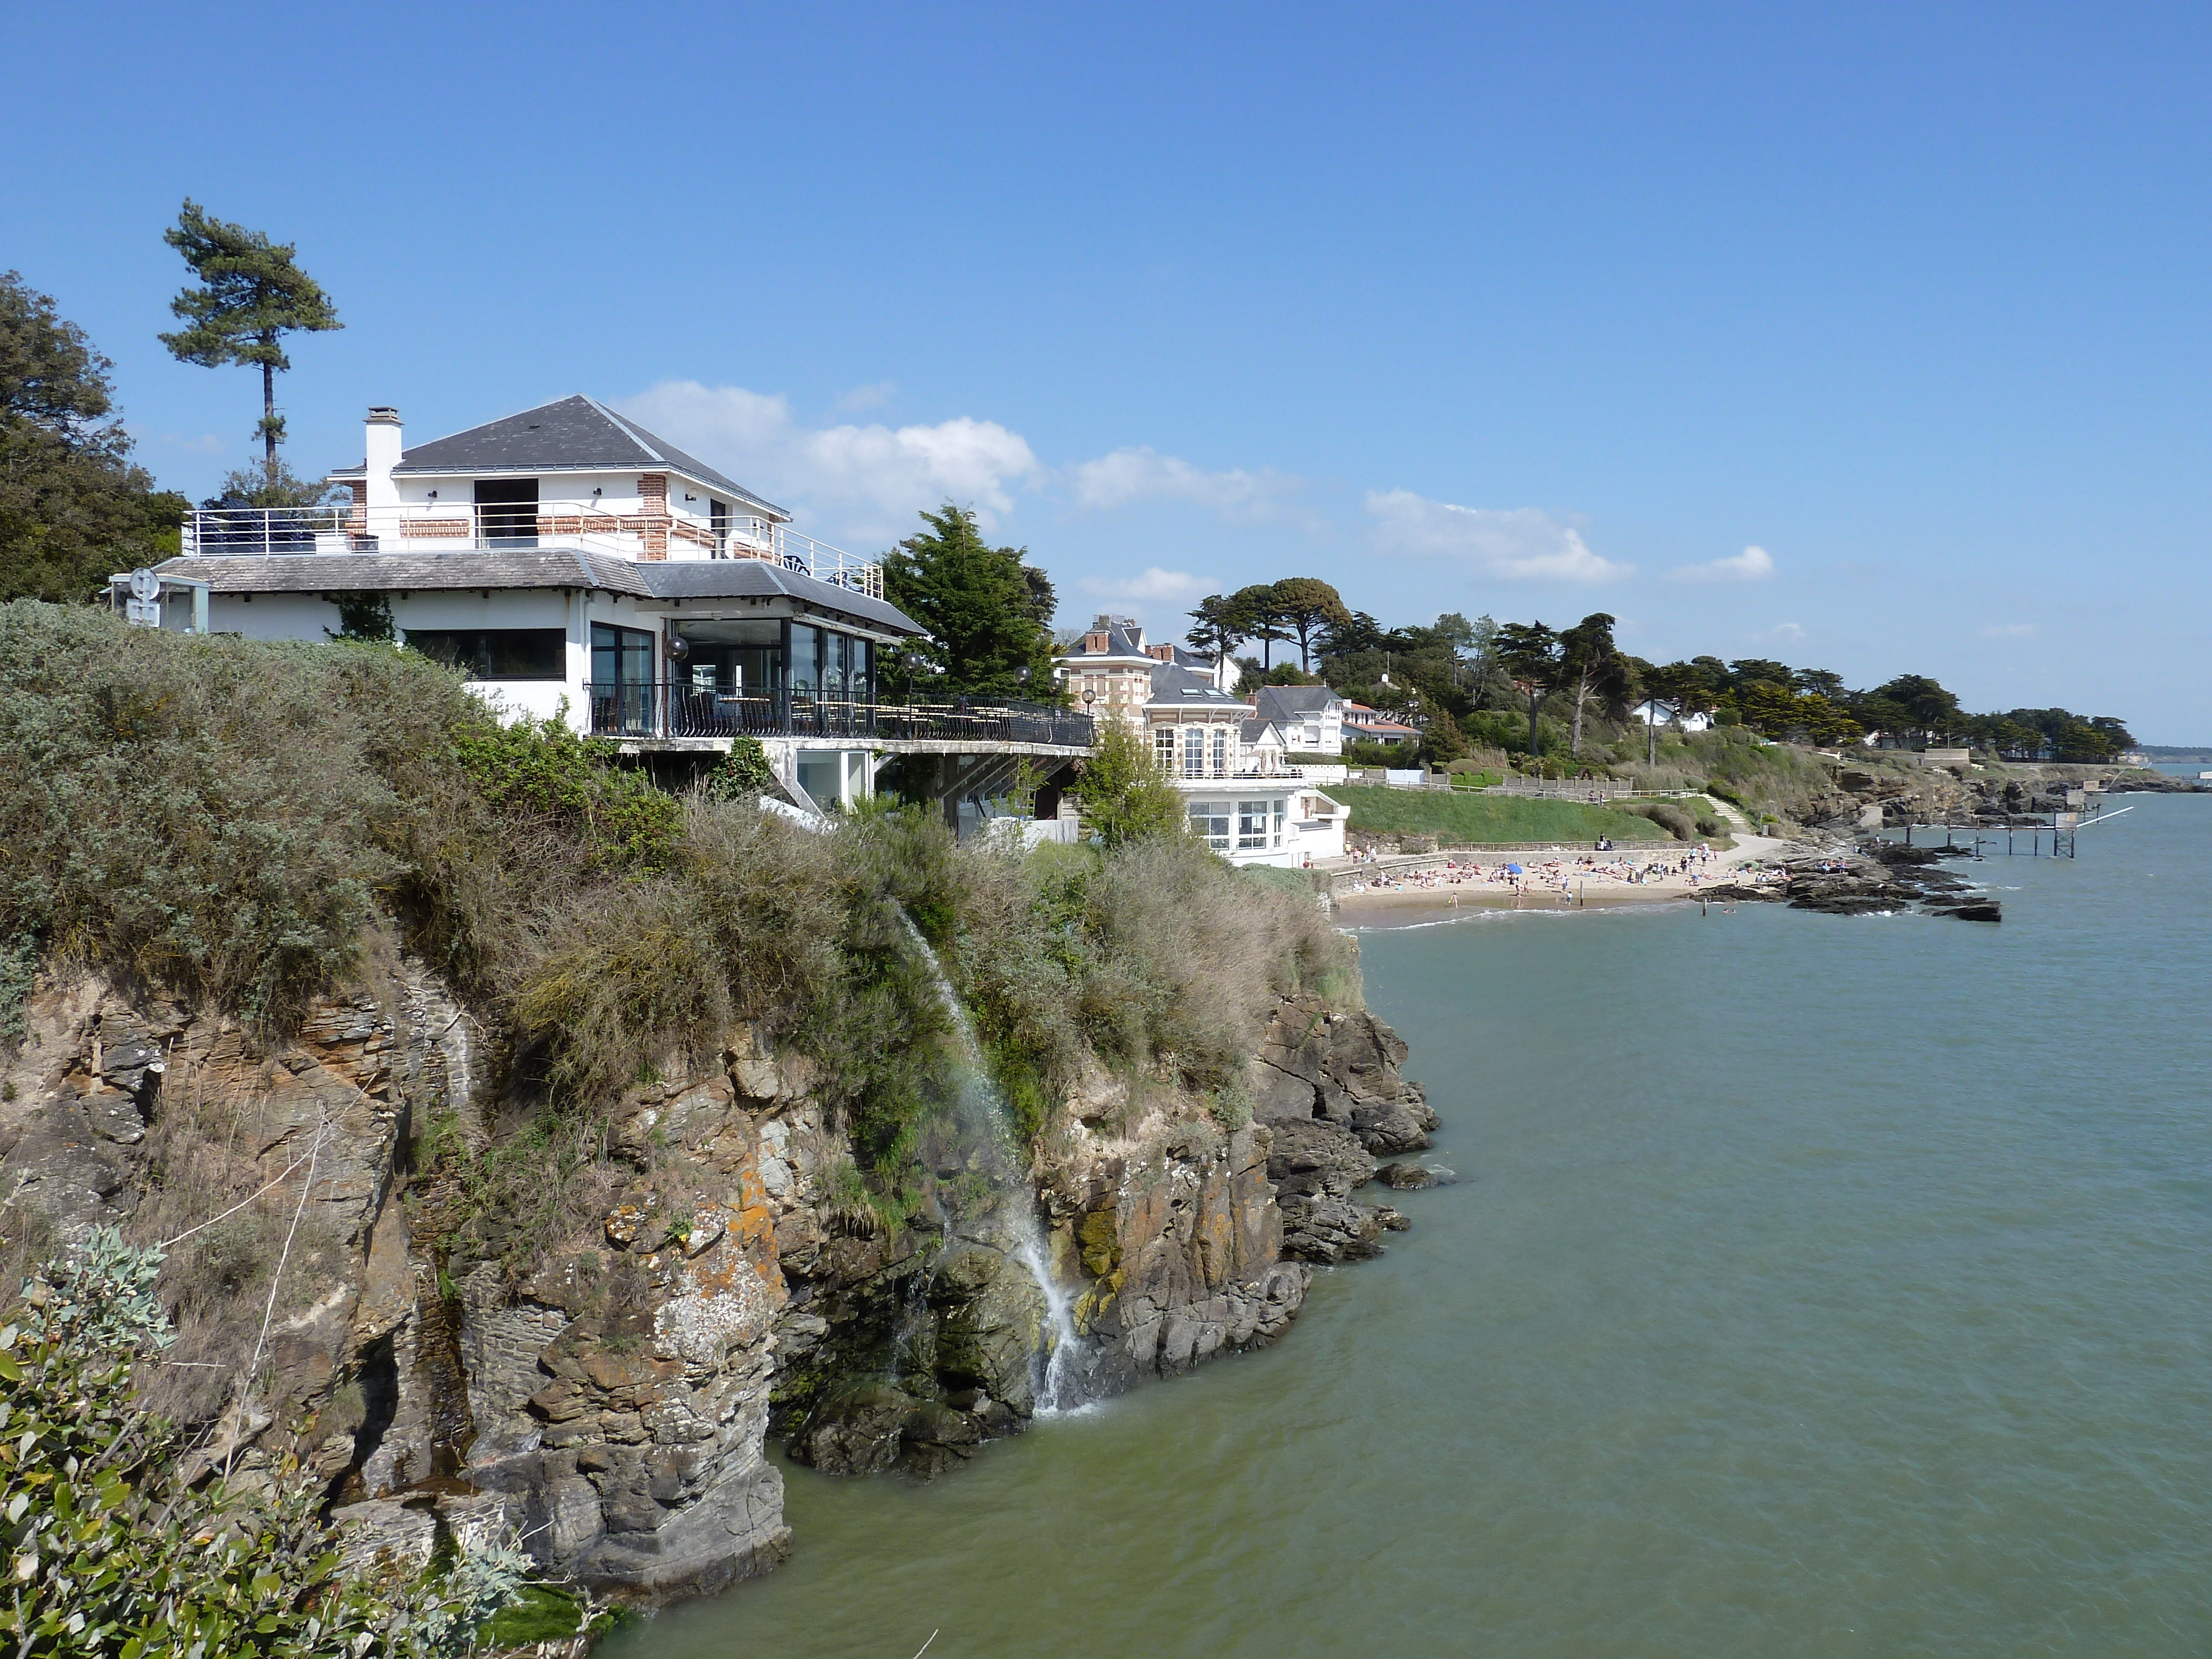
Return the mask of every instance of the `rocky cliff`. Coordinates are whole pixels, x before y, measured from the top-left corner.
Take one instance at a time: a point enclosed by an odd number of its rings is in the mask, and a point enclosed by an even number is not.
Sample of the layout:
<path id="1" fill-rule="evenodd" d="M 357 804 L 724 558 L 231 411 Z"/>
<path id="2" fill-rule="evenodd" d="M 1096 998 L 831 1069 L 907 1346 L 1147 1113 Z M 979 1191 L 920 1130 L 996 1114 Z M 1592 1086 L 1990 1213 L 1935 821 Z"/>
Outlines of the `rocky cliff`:
<path id="1" fill-rule="evenodd" d="M 157 1406 L 208 1425 L 204 1456 L 252 1476 L 296 1460 L 321 1481 L 359 1556 L 426 1559 L 439 1531 L 512 1523 L 540 1561 L 594 1584 L 651 1595 L 708 1591 L 774 1565 L 790 1546 L 767 1436 L 825 1470 L 942 1472 L 1048 1410 L 1278 1338 L 1300 1307 L 1312 1263 L 1372 1255 L 1396 1214 L 1356 1200 L 1382 1158 L 1423 1149 L 1436 1118 L 1400 1071 L 1405 1047 L 1372 1017 L 1294 997 L 1275 1008 L 1240 1104 L 1095 1072 L 1018 1171 L 976 1145 L 925 1145 L 917 1202 L 895 1216 L 857 1190 L 843 1130 L 817 1101 L 810 1067 L 744 1029 L 725 1051 L 623 1091 L 580 1174 L 549 1145 L 542 1184 L 564 1194 L 558 1225 L 518 1249 L 515 1200 L 473 1187 L 441 1139 L 480 1148 L 503 1134 L 501 1047 L 428 975 L 394 957 L 352 996 L 316 1003 L 295 1039 L 264 1053 L 238 1026 L 82 976 L 40 986 L 0 1095 L 0 1145 L 22 1255 L 109 1222 L 172 1249 L 163 1283 L 181 1339 L 142 1383 Z"/>

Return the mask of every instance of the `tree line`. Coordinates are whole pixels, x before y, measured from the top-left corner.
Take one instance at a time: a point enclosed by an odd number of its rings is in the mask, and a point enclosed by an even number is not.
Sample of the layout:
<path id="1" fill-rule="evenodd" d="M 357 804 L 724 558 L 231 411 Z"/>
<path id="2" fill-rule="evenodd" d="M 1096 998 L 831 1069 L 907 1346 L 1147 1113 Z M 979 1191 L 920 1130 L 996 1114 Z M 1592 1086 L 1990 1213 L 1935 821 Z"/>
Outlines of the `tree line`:
<path id="1" fill-rule="evenodd" d="M 1579 757 L 1594 720 L 1623 727 L 1648 701 L 1658 722 L 1700 714 L 1777 739 L 1831 746 L 1859 743 L 1871 734 L 1911 746 L 1971 745 L 2014 760 L 2107 761 L 2135 744 L 2123 720 L 2052 708 L 1973 714 L 1933 677 L 1903 674 L 1869 689 L 1851 689 L 1832 670 L 1796 668 L 1776 659 L 1703 656 L 1658 665 L 1625 651 L 1615 641 L 1615 617 L 1598 611 L 1566 628 L 1445 613 L 1431 625 L 1385 628 L 1370 614 L 1352 610 L 1328 582 L 1304 576 L 1208 597 L 1190 612 L 1189 646 L 1209 654 L 1259 644 L 1260 654 L 1244 659 L 1244 687 L 1324 681 L 1341 694 L 1419 726 L 1428 757 L 1449 760 L 1475 744 L 1534 756 L 1544 752 L 1540 715 L 1552 709 L 1565 725 L 1568 757 Z M 1272 644 L 1296 641 L 1298 665 L 1272 663 Z"/>

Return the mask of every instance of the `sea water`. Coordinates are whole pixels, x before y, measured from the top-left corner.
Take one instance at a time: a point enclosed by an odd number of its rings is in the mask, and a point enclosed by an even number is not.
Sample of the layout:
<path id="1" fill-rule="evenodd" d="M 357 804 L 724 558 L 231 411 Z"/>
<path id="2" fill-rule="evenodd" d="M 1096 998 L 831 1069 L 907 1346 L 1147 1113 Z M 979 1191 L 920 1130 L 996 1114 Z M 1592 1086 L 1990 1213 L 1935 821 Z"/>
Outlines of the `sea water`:
<path id="1" fill-rule="evenodd" d="M 2201 1656 L 2212 1647 L 2212 1108 L 2206 1024 L 2212 955 L 2212 799 L 2145 797 L 2082 835 L 2076 860 L 1996 857 L 1963 868 L 2003 899 L 2001 927 L 1909 915 L 1835 919 L 1759 906 L 1494 914 L 1362 937 L 1370 1003 L 1402 1033 L 1444 1123 L 1433 1158 L 1462 1172 L 1461 1185 L 1392 1197 L 1417 1223 L 1381 1261 L 1319 1273 L 1303 1314 L 1279 1345 L 1040 1425 L 933 1484 L 787 1471 L 795 1553 L 782 1570 L 714 1600 L 676 1607 L 609 1644 L 608 1655 L 908 1658 L 933 1636 L 932 1659 L 1085 1653 L 1247 1658 L 1425 1656 Z"/>

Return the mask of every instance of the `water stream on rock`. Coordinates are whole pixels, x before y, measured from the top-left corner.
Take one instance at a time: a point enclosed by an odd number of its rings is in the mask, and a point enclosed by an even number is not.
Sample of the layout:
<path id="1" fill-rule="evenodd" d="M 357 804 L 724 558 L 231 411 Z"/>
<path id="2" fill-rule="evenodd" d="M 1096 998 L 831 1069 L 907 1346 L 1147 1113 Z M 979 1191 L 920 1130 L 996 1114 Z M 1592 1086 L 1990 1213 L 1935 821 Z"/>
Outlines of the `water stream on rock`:
<path id="1" fill-rule="evenodd" d="M 1051 1414 L 1081 1403 L 1077 1361 L 1084 1346 L 1072 1317 L 1073 1298 L 1051 1272 L 1046 1234 L 1039 1221 L 1027 1164 L 1017 1143 L 1008 1103 L 989 1073 L 971 1017 L 936 954 L 910 917 L 902 914 L 907 930 L 928 965 L 940 1000 L 952 1024 L 959 1051 L 962 1115 L 990 1134 L 1008 1172 L 1002 1184 L 998 1212 L 1015 1237 L 1014 1248 L 1006 1253 L 1022 1264 L 1035 1282 L 1044 1304 L 1049 1334 L 1043 1352 L 1043 1374 L 1036 1395 L 1037 1415 Z"/>

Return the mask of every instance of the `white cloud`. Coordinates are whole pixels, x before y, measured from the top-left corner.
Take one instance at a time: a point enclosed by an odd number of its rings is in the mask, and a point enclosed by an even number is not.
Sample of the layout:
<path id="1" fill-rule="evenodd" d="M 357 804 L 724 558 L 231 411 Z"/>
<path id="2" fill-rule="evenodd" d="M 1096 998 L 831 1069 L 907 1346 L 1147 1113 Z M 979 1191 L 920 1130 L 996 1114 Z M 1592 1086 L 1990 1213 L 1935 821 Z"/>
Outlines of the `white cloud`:
<path id="1" fill-rule="evenodd" d="M 1668 580 L 1699 582 L 1759 580 L 1771 576 L 1775 568 L 1771 556 L 1761 547 L 1747 545 L 1740 555 L 1679 568 L 1666 573 Z"/>
<path id="2" fill-rule="evenodd" d="M 2035 635 L 2039 630 L 2037 625 L 2031 623 L 1987 624 L 1978 630 L 1981 637 L 1995 639 L 2027 638 Z"/>
<path id="3" fill-rule="evenodd" d="M 1109 510 L 1152 500 L 1188 502 L 1231 519 L 1257 520 L 1273 515 L 1285 498 L 1302 487 L 1302 479 L 1268 469 L 1206 472 L 1178 457 L 1160 455 L 1148 446 L 1121 448 L 1102 458 L 1078 464 L 1072 471 L 1077 502 L 1086 509 Z"/>
<path id="4" fill-rule="evenodd" d="M 1795 622 L 1784 622 L 1751 637 L 1755 640 L 1771 641 L 1778 643 L 1792 643 L 1802 641 L 1808 635 L 1808 629 Z"/>
<path id="5" fill-rule="evenodd" d="M 616 408 L 772 500 L 824 513 L 854 539 L 887 539 L 912 531 L 916 513 L 949 500 L 976 506 L 979 522 L 988 530 L 1014 506 L 1009 488 L 1037 477 L 1040 465 L 1025 440 L 997 422 L 963 416 L 931 425 L 842 424 L 812 429 L 794 422 L 786 399 L 732 386 L 708 387 L 695 381 L 672 381 L 616 403 Z"/>
<path id="6" fill-rule="evenodd" d="M 1364 508 L 1376 522 L 1369 539 L 1376 550 L 1397 555 L 1449 556 L 1467 560 L 1489 575 L 1511 579 L 1595 584 L 1632 576 L 1635 567 L 1604 559 L 1589 549 L 1579 531 L 1539 509 L 1477 509 L 1433 501 L 1403 489 L 1368 492 Z"/>
<path id="7" fill-rule="evenodd" d="M 894 382 L 887 380 L 855 387 L 837 398 L 836 406 L 841 409 L 856 411 L 879 407 L 891 398 L 897 389 Z"/>
<path id="8" fill-rule="evenodd" d="M 1117 580 L 1088 576 L 1079 579 L 1078 586 L 1087 594 L 1136 604 L 1166 602 L 1178 604 L 1219 591 L 1218 579 L 1151 567 L 1135 577 Z"/>

